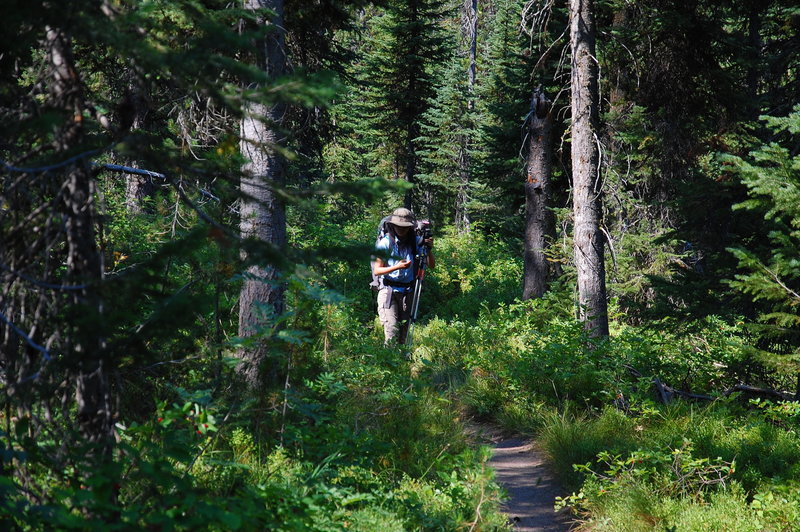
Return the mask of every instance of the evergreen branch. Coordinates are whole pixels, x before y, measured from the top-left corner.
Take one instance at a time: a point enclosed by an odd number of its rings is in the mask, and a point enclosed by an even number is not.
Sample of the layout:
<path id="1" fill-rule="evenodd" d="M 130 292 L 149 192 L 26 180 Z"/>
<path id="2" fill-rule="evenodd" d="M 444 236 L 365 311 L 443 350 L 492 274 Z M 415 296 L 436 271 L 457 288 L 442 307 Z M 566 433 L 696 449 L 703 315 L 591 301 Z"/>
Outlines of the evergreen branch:
<path id="1" fill-rule="evenodd" d="M 58 290 L 82 290 L 88 287 L 85 285 L 59 285 L 40 281 L 23 273 L 16 271 L 5 265 L 0 263 L 0 269 L 4 270 L 19 278 L 29 282 L 39 287 Z"/>
<path id="2" fill-rule="evenodd" d="M 107 170 L 124 173 L 139 175 L 157 178 L 169 182 L 169 177 L 166 175 L 161 173 L 148 170 L 113 164 L 101 164 L 100 167 Z M 205 189 L 198 187 L 199 192 L 203 195 L 218 202 L 220 201 L 218 197 Z"/>
<path id="3" fill-rule="evenodd" d="M 559 43 L 560 43 L 567 33 L 566 27 L 563 32 L 556 38 L 540 56 L 536 63 L 532 69 L 532 72 L 536 72 L 541 64 L 547 59 L 548 59 L 551 52 L 555 47 Z"/>
<path id="4" fill-rule="evenodd" d="M 185 358 L 172 360 L 162 361 L 149 365 L 138 370 L 139 371 L 146 371 L 158 366 L 162 365 L 171 364 L 181 364 L 185 362 L 202 358 L 202 355 L 198 355 L 194 356 L 190 356 Z"/>
<path id="5" fill-rule="evenodd" d="M 173 187 L 177 193 L 181 201 L 190 208 L 195 211 L 202 220 L 235 239 L 240 239 L 240 235 L 235 233 L 224 226 L 217 222 L 207 214 L 188 197 L 182 187 L 180 182 L 176 182 L 173 180 L 169 180 L 169 182 Z"/>
<path id="6" fill-rule="evenodd" d="M 800 294 L 799 294 L 790 288 L 781 280 L 777 274 L 773 272 L 765 265 L 761 264 L 762 269 L 767 272 L 781 288 L 789 294 L 792 298 L 798 302 L 800 302 Z"/>
<path id="7" fill-rule="evenodd" d="M 0 319 L 4 322 L 19 336 L 25 340 L 28 345 L 42 353 L 46 362 L 52 361 L 52 356 L 46 348 L 38 344 L 23 331 L 7 318 L 7 316 L 2 312 L 0 312 Z"/>
<path id="8" fill-rule="evenodd" d="M 613 265 L 614 271 L 616 275 L 617 272 L 617 262 L 615 249 L 613 244 L 613 240 L 609 232 L 605 226 L 601 224 L 600 230 L 605 236 L 607 244 L 608 243 Z"/>
<path id="9" fill-rule="evenodd" d="M 7 170 L 19 173 L 44 173 L 67 166 L 79 160 L 96 155 L 103 152 L 102 148 L 81 153 L 63 161 L 50 165 L 38 167 L 20 167 L 14 166 L 4 161 L 0 161 L 0 164 Z M 158 172 L 113 164 L 101 164 L 91 163 L 91 164 L 107 170 L 119 172 L 153 177 L 169 181 L 167 176 Z M 198 188 L 201 194 L 215 201 L 219 201 L 219 198 L 203 188 Z M 205 217 L 201 216 L 205 221 Z"/>
<path id="10" fill-rule="evenodd" d="M 7 170 L 19 173 L 45 173 L 49 171 L 65 167 L 75 162 L 98 154 L 103 152 L 103 149 L 93 149 L 76 155 L 58 163 L 40 167 L 16 167 L 4 161 L 0 161 L 0 164 Z"/>
<path id="11" fill-rule="evenodd" d="M 53 359 L 53 358 L 48 349 L 38 344 L 29 336 L 6 317 L 4 313 L 0 312 L 0 319 L 4 322 L 19 336 L 24 339 L 27 344 L 41 353 L 43 358 L 38 370 L 30 376 L 26 377 L 15 383 L 9 383 L 8 386 L 12 388 L 38 379 L 45 365 Z"/>

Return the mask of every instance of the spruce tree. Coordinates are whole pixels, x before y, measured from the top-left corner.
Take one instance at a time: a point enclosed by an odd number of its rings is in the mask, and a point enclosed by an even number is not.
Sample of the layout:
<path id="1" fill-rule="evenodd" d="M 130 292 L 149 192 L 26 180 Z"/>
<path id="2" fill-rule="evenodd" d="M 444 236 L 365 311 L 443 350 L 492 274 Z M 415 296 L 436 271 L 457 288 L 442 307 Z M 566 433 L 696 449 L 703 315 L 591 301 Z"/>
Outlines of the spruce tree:
<path id="1" fill-rule="evenodd" d="M 479 55 L 480 64 L 485 65 L 486 73 L 480 77 L 477 89 L 476 121 L 480 129 L 477 141 L 476 174 L 481 190 L 472 201 L 475 217 L 488 231 L 517 235 L 522 233 L 522 210 L 524 203 L 524 195 L 520 184 L 523 171 L 523 148 L 525 137 L 525 118 L 530 108 L 530 98 L 535 86 L 532 76 L 536 60 L 531 53 L 529 37 L 519 29 L 524 3 L 516 0 L 502 0 L 493 4 L 494 10 L 486 13 L 486 39 Z"/>
<path id="2" fill-rule="evenodd" d="M 739 271 L 728 284 L 750 296 L 759 306 L 758 320 L 765 326 L 759 329 L 780 344 L 787 342 L 794 353 L 800 346 L 800 156 L 792 151 L 800 138 L 800 106 L 796 106 L 791 114 L 785 117 L 764 117 L 766 124 L 776 136 L 776 140 L 753 150 L 748 157 L 724 156 L 725 168 L 733 169 L 747 189 L 749 198 L 733 207 L 738 210 L 745 209 L 762 214 L 768 223 L 768 232 L 749 247 L 732 247 L 728 249 L 738 259 Z M 786 347 L 776 346 L 778 350 L 785 351 Z"/>
<path id="3" fill-rule="evenodd" d="M 421 123 L 420 147 L 419 152 L 421 159 L 419 180 L 425 190 L 431 192 L 434 200 L 428 202 L 429 216 L 435 211 L 437 224 L 446 221 L 452 223 L 458 232 L 466 232 L 469 227 L 470 199 L 476 186 L 472 161 L 474 160 L 478 131 L 475 121 L 475 110 L 470 106 L 471 98 L 468 74 L 469 62 L 459 54 L 453 53 L 432 102 Z"/>
<path id="4" fill-rule="evenodd" d="M 446 38 L 441 26 L 446 12 L 446 4 L 441 0 L 390 0 L 387 4 L 385 13 L 376 18 L 372 39 L 374 47 L 368 61 L 368 67 L 373 76 L 371 80 L 377 97 L 376 108 L 376 124 L 392 159 L 392 177 L 401 178 L 412 184 L 416 183 L 419 170 L 419 138 L 421 131 L 421 121 L 435 93 L 434 67 L 442 60 Z M 405 207 L 411 208 L 420 194 L 409 189 L 404 198 Z"/>

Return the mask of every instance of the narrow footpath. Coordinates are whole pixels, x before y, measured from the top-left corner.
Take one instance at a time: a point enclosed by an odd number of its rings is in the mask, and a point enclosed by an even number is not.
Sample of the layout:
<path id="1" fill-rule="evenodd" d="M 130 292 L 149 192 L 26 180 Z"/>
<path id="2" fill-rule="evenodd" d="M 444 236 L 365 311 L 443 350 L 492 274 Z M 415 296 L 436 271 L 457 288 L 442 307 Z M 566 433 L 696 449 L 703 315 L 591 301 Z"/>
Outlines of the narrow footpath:
<path id="1" fill-rule="evenodd" d="M 541 454 L 531 443 L 518 438 L 508 438 L 500 441 L 494 445 L 492 458 L 489 463 L 494 468 L 496 481 L 507 490 L 510 499 L 504 504 L 504 510 L 517 531 L 532 532 L 560 532 L 570 530 L 567 520 L 554 512 L 555 498 L 561 494 L 552 475 L 548 470 Z"/>
<path id="2" fill-rule="evenodd" d="M 554 510 L 555 498 L 562 494 L 553 475 L 546 465 L 542 451 L 538 450 L 533 443 L 518 437 L 506 437 L 496 428 L 481 426 L 472 428 L 471 432 L 486 444 L 492 446 L 493 455 L 488 464 L 494 469 L 497 483 L 507 491 L 509 498 L 502 507 L 517 532 L 566 532 L 571 528 L 565 515 L 556 514 Z"/>

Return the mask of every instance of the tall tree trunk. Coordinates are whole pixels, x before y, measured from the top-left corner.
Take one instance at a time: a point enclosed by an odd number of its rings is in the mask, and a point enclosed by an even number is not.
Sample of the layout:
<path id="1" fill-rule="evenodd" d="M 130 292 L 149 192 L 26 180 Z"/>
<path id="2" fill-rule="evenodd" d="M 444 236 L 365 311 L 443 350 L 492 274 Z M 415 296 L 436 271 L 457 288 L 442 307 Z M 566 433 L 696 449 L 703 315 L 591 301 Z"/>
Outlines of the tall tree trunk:
<path id="1" fill-rule="evenodd" d="M 470 97 L 468 104 L 471 110 L 474 106 L 474 101 L 473 96 L 477 73 L 477 43 L 478 21 L 478 0 L 464 0 L 465 20 L 461 27 L 465 30 L 465 35 L 469 50 L 468 85 Z"/>
<path id="2" fill-rule="evenodd" d="M 465 135 L 459 136 L 459 167 L 458 186 L 456 194 L 454 221 L 455 228 L 458 234 L 464 234 L 469 233 L 471 226 L 471 222 L 467 205 L 469 198 L 469 193 L 471 177 L 471 159 L 469 149 L 470 139 Z"/>
<path id="3" fill-rule="evenodd" d="M 121 116 L 122 122 L 119 127 L 124 131 L 129 128 L 134 133 L 145 129 L 149 108 L 147 93 L 143 81 L 138 78 L 137 74 L 131 68 L 128 74 L 130 78 L 125 96 L 123 110 L 120 114 L 126 116 Z M 126 174 L 126 206 L 129 213 L 135 215 L 152 211 L 146 202 L 154 196 L 156 189 L 153 177 L 135 174 Z M 129 160 L 124 164 L 135 168 L 140 166 L 141 161 Z"/>
<path id="4" fill-rule="evenodd" d="M 477 73 L 477 43 L 478 21 L 478 0 L 464 0 L 462 8 L 462 21 L 461 25 L 463 41 L 466 45 L 469 61 L 467 72 L 467 79 L 468 97 L 466 119 L 472 122 L 472 115 L 475 105 L 474 97 Z M 467 206 L 472 172 L 472 163 L 470 155 L 470 148 L 471 140 L 468 135 L 461 135 L 459 139 L 459 152 L 458 159 L 459 173 L 455 204 L 455 209 L 454 223 L 456 230 L 460 235 L 470 232 L 471 222 Z"/>
<path id="5" fill-rule="evenodd" d="M 526 209 L 523 300 L 541 297 L 545 292 L 549 275 L 549 270 L 546 252 L 548 241 L 554 235 L 554 217 L 550 208 L 551 198 L 550 183 L 552 172 L 552 122 L 551 103 L 540 88 L 533 92 L 531 103 L 531 111 L 529 119 L 525 191 Z"/>
<path id="6" fill-rule="evenodd" d="M 274 188 L 285 183 L 285 163 L 274 148 L 285 142 L 280 131 L 286 109 L 282 104 L 249 103 L 246 107 L 241 124 L 241 151 L 247 162 L 243 166 L 240 186 L 242 195 L 240 230 L 243 239 L 250 239 L 269 244 L 279 251 L 286 245 L 286 226 L 285 207 Z M 280 279 L 280 272 L 274 265 L 250 264 L 240 293 L 239 336 L 246 338 L 256 335 L 270 322 L 270 314 L 278 315 L 284 311 L 284 287 Z M 262 22 L 271 26 L 272 31 L 258 47 L 258 59 L 261 67 L 273 79 L 285 74 L 286 65 L 283 22 L 283 0 L 245 0 L 246 9 L 269 9 L 275 14 L 271 20 Z M 240 372 L 249 388 L 256 389 L 267 379 L 276 383 L 280 373 L 278 366 L 263 368 L 268 353 L 266 340 L 261 340 L 239 351 L 243 362 L 240 366 Z"/>
<path id="7" fill-rule="evenodd" d="M 410 125 L 407 132 L 407 136 L 404 156 L 405 160 L 405 179 L 414 186 L 416 183 L 416 149 L 414 141 L 418 136 L 416 129 Z M 413 186 L 406 191 L 404 198 L 404 207 L 413 211 L 413 196 L 414 188 Z M 422 198 L 427 210 L 431 210 L 431 205 L 428 203 L 429 195 L 423 192 Z"/>
<path id="8" fill-rule="evenodd" d="M 769 7 L 770 1 L 760 0 L 756 0 L 751 3 L 748 15 L 748 44 L 746 56 L 748 60 L 747 77 L 747 101 L 749 106 L 748 113 L 748 118 L 752 120 L 756 120 L 761 111 L 759 103 L 758 92 L 758 88 L 760 76 L 762 69 L 762 40 L 761 35 L 763 23 L 763 12 Z"/>
<path id="9" fill-rule="evenodd" d="M 102 257 L 96 242 L 93 198 L 94 190 L 90 167 L 84 159 L 66 167 L 61 207 L 64 223 L 67 253 L 66 269 L 69 281 L 82 289 L 72 291 L 69 303 L 73 308 L 71 315 L 80 315 L 68 334 L 69 352 L 74 355 L 73 368 L 76 387 L 77 423 L 83 439 L 90 444 L 86 456 L 89 463 L 85 474 L 91 477 L 110 461 L 114 438 L 113 406 L 109 376 L 112 369 L 109 361 L 104 359 L 104 341 L 101 324 L 102 304 L 98 291 L 102 275 Z M 55 136 L 55 152 L 65 155 L 78 148 L 84 140 L 83 117 L 85 106 L 81 84 L 72 54 L 69 36 L 61 28 L 47 27 L 46 32 L 48 59 L 52 74 L 51 96 L 55 105 L 70 114 L 67 123 Z"/>
<path id="10" fill-rule="evenodd" d="M 599 102 L 598 69 L 595 47 L 595 30 L 592 0 L 570 0 L 570 37 L 572 53 L 571 72 L 572 141 L 571 152 L 573 179 L 574 251 L 577 272 L 579 315 L 591 337 L 608 336 L 608 323 L 605 278 L 604 251 L 604 239 L 600 229 L 602 184 L 599 161 Z"/>

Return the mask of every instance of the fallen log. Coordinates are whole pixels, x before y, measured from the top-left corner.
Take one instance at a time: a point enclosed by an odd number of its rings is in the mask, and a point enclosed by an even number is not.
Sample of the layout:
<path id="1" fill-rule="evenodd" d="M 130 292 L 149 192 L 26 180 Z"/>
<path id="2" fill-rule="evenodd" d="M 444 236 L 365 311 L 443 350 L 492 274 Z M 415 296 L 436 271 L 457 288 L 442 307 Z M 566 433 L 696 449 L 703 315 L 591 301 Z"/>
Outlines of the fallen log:
<path id="1" fill-rule="evenodd" d="M 651 381 L 657 397 L 658 401 L 664 404 L 668 404 L 672 399 L 676 398 L 704 401 L 713 401 L 718 397 L 702 394 L 698 394 L 673 388 L 663 382 L 657 377 L 653 377 Z M 734 393 L 738 392 L 743 394 L 786 401 L 798 401 L 797 395 L 791 393 L 767 388 L 763 388 L 742 384 L 737 384 L 724 391 L 721 395 L 727 397 Z M 628 371 L 631 376 L 638 379 L 645 378 L 643 374 L 635 368 L 629 365 L 622 366 Z"/>
<path id="2" fill-rule="evenodd" d="M 723 396 L 728 396 L 736 392 L 741 392 L 745 394 L 754 395 L 786 401 L 796 401 L 797 399 L 794 394 L 766 388 L 761 388 L 742 384 L 738 384 L 723 392 Z"/>

